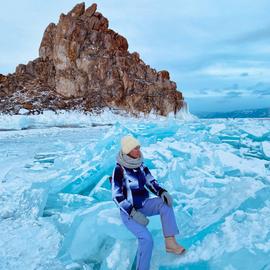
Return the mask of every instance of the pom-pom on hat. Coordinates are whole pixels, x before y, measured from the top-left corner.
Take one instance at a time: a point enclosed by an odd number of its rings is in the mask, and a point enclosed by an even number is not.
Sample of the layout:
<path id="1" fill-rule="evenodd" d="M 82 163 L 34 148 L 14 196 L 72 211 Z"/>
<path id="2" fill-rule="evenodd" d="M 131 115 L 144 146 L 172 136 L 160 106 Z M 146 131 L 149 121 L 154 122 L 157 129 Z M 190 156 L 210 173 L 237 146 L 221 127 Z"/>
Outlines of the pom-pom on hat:
<path id="1" fill-rule="evenodd" d="M 127 154 L 132 150 L 138 146 L 140 146 L 140 142 L 138 140 L 133 137 L 129 135 L 128 135 L 124 137 L 123 137 L 121 141 L 121 149 L 124 154 Z"/>

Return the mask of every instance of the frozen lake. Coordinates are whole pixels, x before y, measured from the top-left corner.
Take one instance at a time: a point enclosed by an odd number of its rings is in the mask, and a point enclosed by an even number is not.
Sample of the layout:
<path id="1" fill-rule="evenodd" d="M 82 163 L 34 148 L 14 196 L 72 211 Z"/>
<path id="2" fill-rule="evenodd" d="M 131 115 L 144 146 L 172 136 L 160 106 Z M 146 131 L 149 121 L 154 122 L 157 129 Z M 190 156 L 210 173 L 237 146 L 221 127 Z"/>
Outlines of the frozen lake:
<path id="1" fill-rule="evenodd" d="M 141 141 L 146 164 L 161 185 L 172 194 L 174 201 L 174 208 L 180 232 L 176 239 L 188 249 L 186 255 L 179 257 L 165 252 L 160 221 L 158 217 L 151 217 L 148 227 L 154 237 L 154 247 L 151 270 L 184 269 L 253 269 L 270 269 L 270 119 L 248 119 L 182 120 L 170 118 L 156 118 L 142 119 L 126 118 L 108 114 L 92 117 L 80 114 L 64 114 L 58 117 L 51 114 L 42 116 L 0 116 L 0 230 L 0 269 L 49 269 L 115 269 L 122 270 L 133 269 L 137 245 L 136 240 L 121 223 L 118 210 L 111 199 L 110 185 L 108 179 L 114 167 L 121 137 L 130 133 Z"/>

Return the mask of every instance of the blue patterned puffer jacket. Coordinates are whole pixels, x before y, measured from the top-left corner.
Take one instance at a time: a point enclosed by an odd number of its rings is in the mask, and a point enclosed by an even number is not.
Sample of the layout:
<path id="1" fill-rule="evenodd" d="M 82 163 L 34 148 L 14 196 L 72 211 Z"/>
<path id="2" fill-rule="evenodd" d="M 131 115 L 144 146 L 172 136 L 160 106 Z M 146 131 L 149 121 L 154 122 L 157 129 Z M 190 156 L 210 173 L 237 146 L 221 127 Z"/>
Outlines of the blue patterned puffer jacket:
<path id="1" fill-rule="evenodd" d="M 162 188 L 151 174 L 149 170 L 143 163 L 139 168 L 133 169 L 126 168 L 117 163 L 112 176 L 112 197 L 114 201 L 118 207 L 129 215 L 131 212 L 132 208 L 138 209 L 142 207 L 146 199 L 149 198 L 149 190 L 156 195 L 160 196 L 162 192 L 167 190 Z"/>

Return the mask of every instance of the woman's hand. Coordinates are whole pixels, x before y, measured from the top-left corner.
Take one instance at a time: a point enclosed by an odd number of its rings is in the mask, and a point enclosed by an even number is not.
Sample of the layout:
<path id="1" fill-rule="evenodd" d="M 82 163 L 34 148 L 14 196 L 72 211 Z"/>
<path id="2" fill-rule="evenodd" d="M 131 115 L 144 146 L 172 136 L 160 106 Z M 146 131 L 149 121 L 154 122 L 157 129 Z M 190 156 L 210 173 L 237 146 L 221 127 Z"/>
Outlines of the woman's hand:
<path id="1" fill-rule="evenodd" d="M 145 215 L 138 211 L 137 212 L 135 208 L 133 208 L 130 214 L 131 217 L 138 223 L 144 226 L 147 226 L 149 222 L 149 220 Z"/>
<path id="2" fill-rule="evenodd" d="M 172 206 L 173 202 L 173 200 L 171 196 L 167 191 L 163 191 L 160 196 L 164 203 L 165 203 L 170 207 Z"/>

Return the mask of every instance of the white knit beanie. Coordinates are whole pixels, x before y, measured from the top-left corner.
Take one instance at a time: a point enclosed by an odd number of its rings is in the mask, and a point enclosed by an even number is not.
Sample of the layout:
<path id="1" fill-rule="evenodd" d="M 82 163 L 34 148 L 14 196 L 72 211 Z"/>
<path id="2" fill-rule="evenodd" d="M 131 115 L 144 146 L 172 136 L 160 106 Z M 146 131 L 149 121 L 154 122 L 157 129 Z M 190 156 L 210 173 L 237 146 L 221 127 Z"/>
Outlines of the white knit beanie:
<path id="1" fill-rule="evenodd" d="M 129 135 L 128 135 L 124 137 L 123 137 L 121 141 L 122 151 L 125 154 L 127 154 L 132 150 L 138 146 L 140 146 L 140 142 L 138 140 L 133 137 Z"/>

